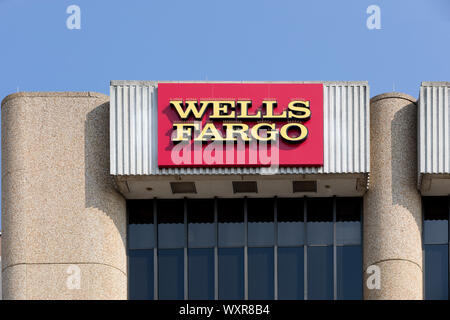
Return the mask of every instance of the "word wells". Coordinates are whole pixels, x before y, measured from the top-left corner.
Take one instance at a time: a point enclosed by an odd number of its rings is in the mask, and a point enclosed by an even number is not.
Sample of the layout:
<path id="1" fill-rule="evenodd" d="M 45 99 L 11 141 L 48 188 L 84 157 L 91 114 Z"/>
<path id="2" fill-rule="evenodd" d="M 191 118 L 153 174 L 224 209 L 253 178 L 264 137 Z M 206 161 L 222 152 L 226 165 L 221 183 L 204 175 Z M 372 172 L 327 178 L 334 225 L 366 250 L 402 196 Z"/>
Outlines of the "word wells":
<path id="1" fill-rule="evenodd" d="M 173 122 L 173 132 L 171 140 L 174 142 L 189 141 L 209 142 L 214 141 L 235 141 L 240 140 L 245 142 L 254 141 L 276 141 L 280 138 L 286 142 L 297 143 L 304 141 L 308 135 L 308 128 L 303 124 L 311 118 L 310 101 L 294 100 L 281 107 L 281 112 L 275 112 L 278 107 L 277 101 L 263 101 L 256 113 L 250 114 L 249 110 L 252 109 L 252 101 L 234 100 L 202 100 L 198 101 L 192 100 L 170 100 L 170 108 L 176 111 L 180 121 Z"/>

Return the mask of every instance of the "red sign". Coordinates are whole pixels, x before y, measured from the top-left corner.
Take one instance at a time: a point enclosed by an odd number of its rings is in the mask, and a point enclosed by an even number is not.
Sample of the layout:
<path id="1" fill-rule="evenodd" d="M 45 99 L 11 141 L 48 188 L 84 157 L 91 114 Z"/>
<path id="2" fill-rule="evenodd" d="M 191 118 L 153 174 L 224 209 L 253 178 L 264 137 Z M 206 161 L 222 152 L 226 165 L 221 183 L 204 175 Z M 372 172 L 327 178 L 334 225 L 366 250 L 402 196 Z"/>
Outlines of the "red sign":
<path id="1" fill-rule="evenodd" d="M 323 166 L 323 84 L 239 83 L 158 83 L 158 166 L 163 167 L 213 167 L 312 166 Z"/>

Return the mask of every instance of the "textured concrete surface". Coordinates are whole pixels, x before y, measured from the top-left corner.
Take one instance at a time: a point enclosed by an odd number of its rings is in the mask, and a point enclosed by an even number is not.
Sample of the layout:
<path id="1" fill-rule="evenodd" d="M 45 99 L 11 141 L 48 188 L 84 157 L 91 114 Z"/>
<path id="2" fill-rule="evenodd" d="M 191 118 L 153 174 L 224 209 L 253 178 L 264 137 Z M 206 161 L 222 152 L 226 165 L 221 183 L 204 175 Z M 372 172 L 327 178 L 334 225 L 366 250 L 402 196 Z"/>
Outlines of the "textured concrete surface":
<path id="1" fill-rule="evenodd" d="M 381 268 L 381 277 L 380 288 L 379 290 L 373 289 L 365 293 L 365 299 L 376 300 L 418 300 L 423 298 L 421 293 L 422 271 L 418 266 L 408 261 L 402 260 L 390 260 L 386 261 L 382 261 L 374 264 Z M 364 284 L 367 282 L 367 275 L 366 273 Z"/>
<path id="2" fill-rule="evenodd" d="M 109 172 L 109 97 L 98 93 L 65 93 L 18 93 L 6 97 L 2 103 L 2 197 L 3 259 L 2 263 L 3 281 L 3 295 L 5 299 L 64 299 L 69 298 L 92 299 L 127 299 L 126 252 L 126 219 L 124 198 L 114 189 Z M 72 289 L 65 284 L 70 275 L 67 270 L 73 264 L 81 269 L 80 289 Z"/>
<path id="3" fill-rule="evenodd" d="M 9 290 L 5 299 L 40 299 L 44 300 L 67 299 L 90 299 L 94 300 L 103 299 L 117 299 L 123 295 L 123 292 L 127 290 L 127 284 L 123 280 L 123 272 L 110 266 L 89 263 L 91 264 L 28 264 L 12 266 L 4 270 L 3 274 L 5 283 L 15 283 L 15 290 Z M 73 276 L 72 270 L 73 266 L 78 267 L 80 276 L 79 282 L 74 282 L 71 277 Z"/>
<path id="4" fill-rule="evenodd" d="M 422 260 L 422 251 L 421 232 L 422 228 L 421 205 L 421 198 L 416 188 L 417 184 L 417 107 L 415 99 L 407 95 L 399 93 L 389 93 L 377 96 L 371 99 L 371 126 L 370 130 L 371 158 L 370 188 L 364 198 L 364 234 L 363 238 L 364 252 L 363 257 L 364 271 L 371 265 L 378 265 L 381 270 L 381 289 L 375 289 L 369 290 L 364 282 L 364 299 L 423 299 Z"/>

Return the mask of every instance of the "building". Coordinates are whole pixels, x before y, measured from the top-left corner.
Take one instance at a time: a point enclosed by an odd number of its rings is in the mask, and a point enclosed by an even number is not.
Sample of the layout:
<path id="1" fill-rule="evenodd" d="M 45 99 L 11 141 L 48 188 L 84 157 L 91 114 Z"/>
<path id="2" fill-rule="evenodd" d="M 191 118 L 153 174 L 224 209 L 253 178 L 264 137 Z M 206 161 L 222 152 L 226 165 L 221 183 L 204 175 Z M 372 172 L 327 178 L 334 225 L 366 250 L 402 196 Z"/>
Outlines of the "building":
<path id="1" fill-rule="evenodd" d="M 3 299 L 448 299 L 449 281 L 450 148 L 450 82 L 424 82 L 418 90 L 419 99 L 400 93 L 387 93 L 370 98 L 368 82 L 279 82 L 245 83 L 112 81 L 110 96 L 91 92 L 26 92 L 10 94 L 2 102 L 2 203 L 3 250 L 2 271 Z"/>
<path id="2" fill-rule="evenodd" d="M 1 272 L 0 275 L 0 301 L 2 298 L 2 281 Z M 0 233 L 0 267 L 1 265 L 1 231 Z"/>

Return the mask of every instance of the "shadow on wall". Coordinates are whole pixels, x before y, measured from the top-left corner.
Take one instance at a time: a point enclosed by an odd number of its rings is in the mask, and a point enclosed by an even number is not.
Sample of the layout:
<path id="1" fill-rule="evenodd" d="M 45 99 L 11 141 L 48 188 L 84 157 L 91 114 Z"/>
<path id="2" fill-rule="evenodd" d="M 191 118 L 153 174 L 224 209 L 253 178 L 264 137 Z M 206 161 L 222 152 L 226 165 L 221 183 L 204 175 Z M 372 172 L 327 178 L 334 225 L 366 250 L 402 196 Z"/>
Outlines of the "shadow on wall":
<path id="1" fill-rule="evenodd" d="M 95 208 L 103 212 L 112 220 L 120 235 L 124 249 L 126 246 L 126 215 L 124 210 L 117 210 L 123 206 L 123 196 L 118 193 L 114 187 L 114 182 L 109 170 L 110 166 L 109 141 L 109 101 L 96 107 L 87 114 L 85 124 L 85 146 L 84 150 L 85 154 L 85 208 Z"/>
<path id="2" fill-rule="evenodd" d="M 392 188 L 392 201 L 393 205 L 399 205 L 408 209 L 411 213 L 415 213 L 414 217 L 419 230 L 421 230 L 421 214 L 420 210 L 421 206 L 410 199 L 405 199 L 405 195 L 419 193 L 416 187 L 417 183 L 417 157 L 411 159 L 410 155 L 417 155 L 417 107 L 416 103 L 410 103 L 396 112 L 391 124 L 391 164 L 392 170 L 391 174 Z"/>

